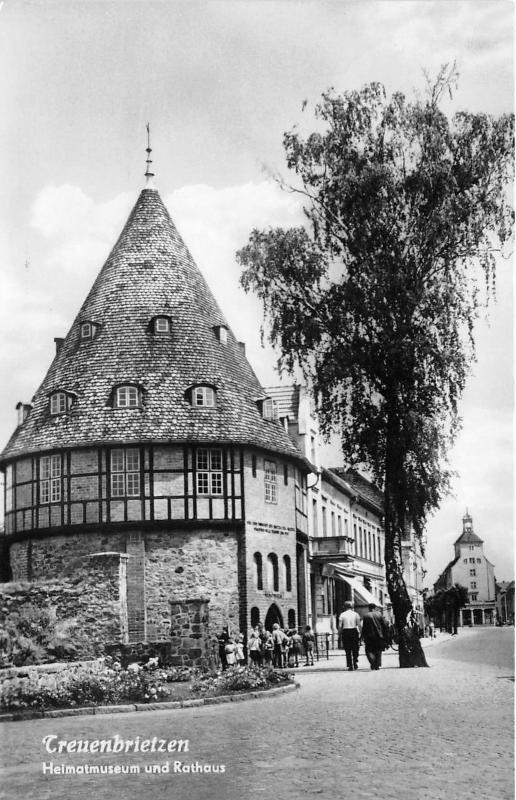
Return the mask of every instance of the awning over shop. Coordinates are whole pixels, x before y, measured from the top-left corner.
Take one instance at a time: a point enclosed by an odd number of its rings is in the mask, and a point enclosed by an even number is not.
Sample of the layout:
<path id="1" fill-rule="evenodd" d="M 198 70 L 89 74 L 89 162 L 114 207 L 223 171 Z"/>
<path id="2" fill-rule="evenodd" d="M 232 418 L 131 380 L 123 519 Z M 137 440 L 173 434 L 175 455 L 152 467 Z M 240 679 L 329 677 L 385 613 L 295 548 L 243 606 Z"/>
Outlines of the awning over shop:
<path id="1" fill-rule="evenodd" d="M 377 607 L 382 607 L 382 605 L 378 599 L 373 596 L 371 592 L 357 579 L 346 574 L 338 564 L 330 564 L 334 569 L 334 577 L 344 581 L 353 589 L 357 596 L 356 601 L 360 600 L 361 602 L 357 602 L 358 605 L 368 605 L 373 602 Z"/>

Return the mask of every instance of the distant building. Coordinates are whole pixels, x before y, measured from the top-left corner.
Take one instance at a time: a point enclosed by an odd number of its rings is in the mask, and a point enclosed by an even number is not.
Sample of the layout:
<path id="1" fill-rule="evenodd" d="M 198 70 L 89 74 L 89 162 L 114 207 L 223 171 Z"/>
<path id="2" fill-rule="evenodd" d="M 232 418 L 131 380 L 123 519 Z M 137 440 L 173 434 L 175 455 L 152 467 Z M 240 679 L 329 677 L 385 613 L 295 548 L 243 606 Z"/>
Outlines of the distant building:
<path id="1" fill-rule="evenodd" d="M 497 620 L 503 624 L 514 624 L 514 607 L 515 585 L 515 581 L 497 581 L 495 586 L 496 592 L 496 612 Z"/>
<path id="2" fill-rule="evenodd" d="M 463 530 L 461 535 L 454 543 L 455 557 L 446 567 L 434 585 L 434 591 L 446 590 L 457 583 L 468 589 L 469 603 L 460 612 L 460 625 L 477 625 L 494 623 L 495 611 L 495 588 L 494 565 L 488 560 L 483 551 L 483 541 L 474 533 L 472 517 L 467 512 L 463 519 Z"/>

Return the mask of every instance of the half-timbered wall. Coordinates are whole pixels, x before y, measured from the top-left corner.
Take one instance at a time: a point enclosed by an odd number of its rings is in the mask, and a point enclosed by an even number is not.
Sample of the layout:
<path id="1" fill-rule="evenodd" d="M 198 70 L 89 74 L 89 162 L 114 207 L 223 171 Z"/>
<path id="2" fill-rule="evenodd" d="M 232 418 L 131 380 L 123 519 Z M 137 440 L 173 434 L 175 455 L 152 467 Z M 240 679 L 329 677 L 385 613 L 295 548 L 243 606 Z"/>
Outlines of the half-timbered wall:
<path id="1" fill-rule="evenodd" d="M 117 446 L 51 452 L 17 461 L 7 467 L 5 532 L 9 534 L 31 530 L 100 523 L 207 519 L 242 519 L 243 496 L 242 473 L 242 455 L 239 448 L 223 446 L 181 446 L 145 445 L 125 447 Z"/>

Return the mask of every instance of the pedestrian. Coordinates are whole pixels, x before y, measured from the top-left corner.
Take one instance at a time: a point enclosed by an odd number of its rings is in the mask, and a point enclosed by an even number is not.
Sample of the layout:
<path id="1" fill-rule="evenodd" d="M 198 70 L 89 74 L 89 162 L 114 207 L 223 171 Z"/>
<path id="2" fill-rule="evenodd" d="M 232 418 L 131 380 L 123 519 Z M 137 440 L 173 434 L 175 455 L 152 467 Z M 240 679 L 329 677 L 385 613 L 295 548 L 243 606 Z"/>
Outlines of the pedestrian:
<path id="1" fill-rule="evenodd" d="M 310 625 L 307 625 L 303 634 L 302 639 L 306 659 L 305 666 L 314 666 L 314 661 L 313 655 L 314 647 L 315 637 Z"/>
<path id="2" fill-rule="evenodd" d="M 248 648 L 251 664 L 257 667 L 260 667 L 262 662 L 262 645 L 259 628 L 255 627 L 252 631 L 248 641 Z"/>
<path id="3" fill-rule="evenodd" d="M 235 650 L 236 660 L 239 666 L 243 666 L 245 662 L 244 645 L 244 638 L 243 634 L 239 633 L 236 639 L 235 646 Z"/>
<path id="4" fill-rule="evenodd" d="M 227 664 L 225 648 L 229 638 L 229 630 L 228 626 L 223 626 L 221 633 L 218 634 L 217 638 L 219 653 L 219 657 L 223 671 L 227 668 Z"/>
<path id="5" fill-rule="evenodd" d="M 263 662 L 265 666 L 269 667 L 272 665 L 272 661 L 274 645 L 271 632 L 265 630 L 265 639 L 262 646 Z"/>
<path id="6" fill-rule="evenodd" d="M 389 642 L 389 625 L 374 602 L 368 605 L 369 611 L 364 616 L 362 620 L 362 638 L 364 642 L 366 655 L 372 670 L 377 670 L 381 668 L 382 654 L 383 650 L 388 648 Z"/>
<path id="7" fill-rule="evenodd" d="M 435 637 L 435 625 L 433 621 L 431 619 L 428 626 L 429 632 L 430 639 Z"/>
<path id="8" fill-rule="evenodd" d="M 283 668 L 284 664 L 284 655 L 286 652 L 286 647 L 288 642 L 288 638 L 282 629 L 280 628 L 279 623 L 274 623 L 273 627 L 272 636 L 274 646 L 273 649 L 273 666 L 277 668 Z"/>
<path id="9" fill-rule="evenodd" d="M 230 636 L 225 646 L 225 653 L 227 666 L 230 667 L 234 666 L 236 663 L 236 647 L 234 638 Z"/>
<path id="10" fill-rule="evenodd" d="M 299 659 L 302 654 L 302 638 L 297 629 L 292 632 L 291 641 L 291 645 L 293 664 L 295 668 L 299 668 Z"/>
<path id="11" fill-rule="evenodd" d="M 348 671 L 358 670 L 359 646 L 361 623 L 360 618 L 357 612 L 353 610 L 352 602 L 348 601 L 344 601 L 344 611 L 340 614 L 338 623 L 339 625 L 339 632 L 346 655 L 346 660 Z"/>

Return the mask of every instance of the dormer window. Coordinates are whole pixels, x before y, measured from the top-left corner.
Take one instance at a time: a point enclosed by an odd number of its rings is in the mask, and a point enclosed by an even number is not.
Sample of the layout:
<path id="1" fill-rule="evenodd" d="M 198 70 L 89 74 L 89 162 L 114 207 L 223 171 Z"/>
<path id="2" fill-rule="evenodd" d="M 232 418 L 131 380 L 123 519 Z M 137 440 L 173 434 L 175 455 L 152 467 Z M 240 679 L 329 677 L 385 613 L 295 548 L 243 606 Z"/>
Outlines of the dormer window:
<path id="1" fill-rule="evenodd" d="M 228 340 L 228 330 L 226 326 L 222 325 L 218 325 L 214 327 L 215 334 L 217 338 L 221 343 L 226 344 Z"/>
<path id="2" fill-rule="evenodd" d="M 276 402 L 271 398 L 267 398 L 263 401 L 262 408 L 262 415 L 264 419 L 273 420 L 278 420 L 278 408 Z"/>
<path id="3" fill-rule="evenodd" d="M 195 407 L 208 407 L 212 408 L 215 407 L 215 391 L 213 387 L 203 385 L 205 386 L 197 386 L 192 389 L 192 405 Z"/>
<path id="4" fill-rule="evenodd" d="M 67 392 L 58 391 L 50 394 L 50 415 L 56 415 L 66 413 L 73 403 L 73 397 Z"/>
<path id="5" fill-rule="evenodd" d="M 135 408 L 140 406 L 141 402 L 141 393 L 138 387 L 131 385 L 124 385 L 116 387 L 114 398 L 114 407 L 119 408 Z"/>
<path id="6" fill-rule="evenodd" d="M 80 330 L 80 336 L 81 340 L 90 340 L 94 338 L 97 334 L 99 327 L 99 325 L 90 321 L 85 321 L 81 323 Z"/>
<path id="7" fill-rule="evenodd" d="M 171 330 L 171 319 L 167 316 L 161 315 L 154 318 L 152 322 L 152 329 L 155 334 L 169 334 Z"/>

